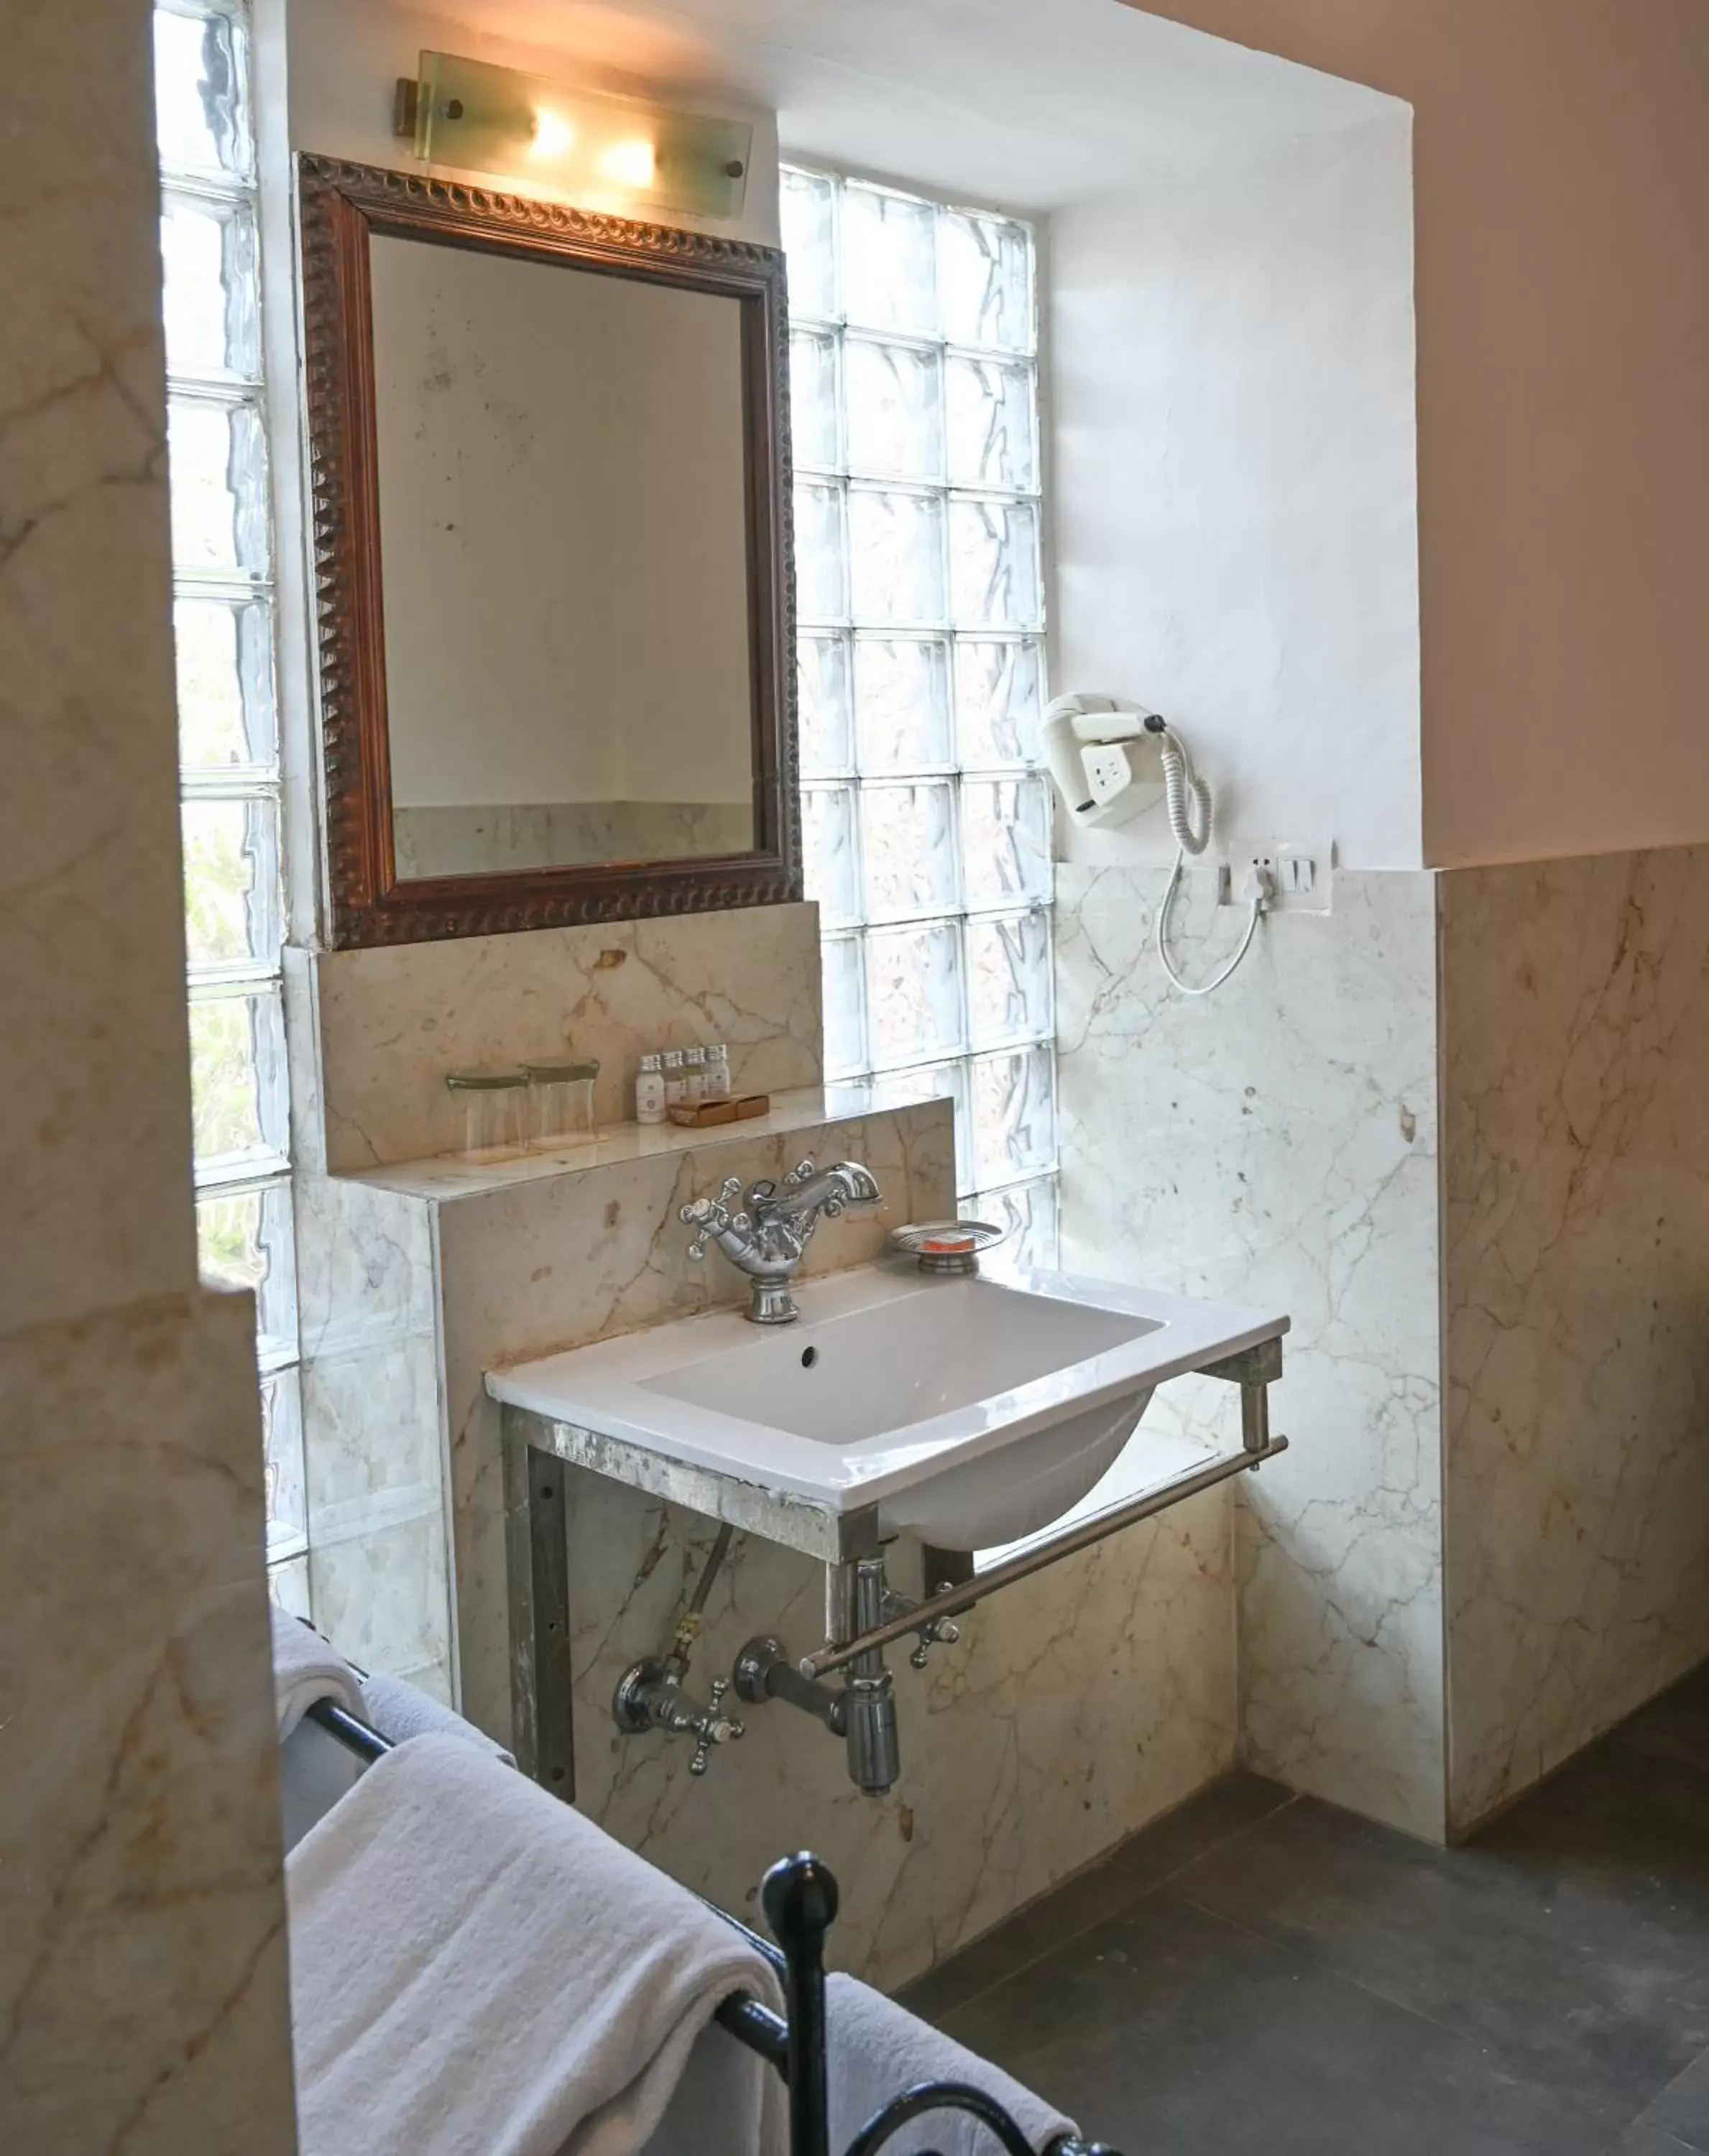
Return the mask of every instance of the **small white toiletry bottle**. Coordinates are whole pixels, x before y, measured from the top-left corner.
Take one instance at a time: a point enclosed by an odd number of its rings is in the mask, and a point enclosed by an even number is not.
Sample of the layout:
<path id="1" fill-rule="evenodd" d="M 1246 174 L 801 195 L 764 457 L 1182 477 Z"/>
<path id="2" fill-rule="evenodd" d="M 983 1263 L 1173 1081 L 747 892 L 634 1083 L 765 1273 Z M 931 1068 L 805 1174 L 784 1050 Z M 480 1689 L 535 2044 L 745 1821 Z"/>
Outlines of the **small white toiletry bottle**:
<path id="1" fill-rule="evenodd" d="M 685 1104 L 697 1104 L 705 1099 L 705 1057 L 703 1050 L 696 1046 L 684 1050 L 684 1101 Z"/>
<path id="2" fill-rule="evenodd" d="M 682 1051 L 675 1050 L 664 1050 L 662 1059 L 666 1109 L 683 1105 L 686 1098 Z"/>
<path id="3" fill-rule="evenodd" d="M 705 1068 L 703 1083 L 703 1098 L 708 1101 L 729 1100 L 732 1091 L 727 1047 L 720 1042 L 709 1045 L 705 1052 Z"/>
<path id="4" fill-rule="evenodd" d="M 668 1121 L 666 1089 L 660 1055 L 655 1052 L 642 1055 L 635 1084 L 635 1117 L 639 1124 L 659 1124 Z"/>

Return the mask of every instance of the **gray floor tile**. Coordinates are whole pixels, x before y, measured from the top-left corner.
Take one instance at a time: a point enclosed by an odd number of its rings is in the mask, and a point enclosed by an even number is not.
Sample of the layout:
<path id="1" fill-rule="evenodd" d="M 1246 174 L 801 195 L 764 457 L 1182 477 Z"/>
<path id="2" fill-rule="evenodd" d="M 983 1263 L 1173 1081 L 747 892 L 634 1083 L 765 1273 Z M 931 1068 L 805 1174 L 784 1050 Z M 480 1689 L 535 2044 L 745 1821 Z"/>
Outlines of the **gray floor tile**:
<path id="1" fill-rule="evenodd" d="M 1370 1990 L 1501 2053 L 1517 2071 L 1594 2106 L 1612 2121 L 1630 2120 L 1709 2044 L 1709 1933 L 1691 1912 L 1660 1904 L 1644 1881 L 1610 1876 L 1606 1863 L 1567 1862 L 1559 1849 L 1537 1846 L 1534 1830 L 1515 1819 L 1499 1839 L 1444 1851 L 1311 1800 L 1301 1800 L 1176 1876 L 1172 1890 L 1210 1912 L 1311 1954 Z M 1709 1788 L 1696 1833 L 1709 1844 Z M 1563 1821 L 1583 1808 L 1562 1792 Z"/>
<path id="2" fill-rule="evenodd" d="M 925 2020 L 935 2021 L 1117 1912 L 1204 1853 L 1296 1800 L 1285 1787 L 1238 1769 L 1209 1785 L 1118 1847 L 1105 1862 L 1078 1875 L 932 1969 L 900 1994 L 901 2003 Z"/>
<path id="3" fill-rule="evenodd" d="M 1509 1857 L 1551 1876 L 1570 1906 L 1619 1907 L 1703 1939 L 1709 1958 L 1709 1750 L 1695 1758 L 1678 1730 L 1656 1743 L 1657 1725 L 1635 1730 L 1630 1723 L 1611 1734 L 1481 1832 L 1472 1846 Z M 1701 1726 L 1709 1736 L 1709 1707 Z"/>
<path id="4" fill-rule="evenodd" d="M 1666 2133 L 1677 2143 L 1696 2152 L 1709 2151 L 1709 2052 L 1706 2052 L 1676 2077 L 1644 2112 L 1639 2123 L 1650 2129 Z"/>
<path id="5" fill-rule="evenodd" d="M 1145 1884 L 1111 1861 L 1076 1875 L 1049 1896 L 1030 1905 L 970 1946 L 941 1964 L 899 1994 L 901 2003 L 921 2018 L 935 2023 L 999 1982 L 1019 1972 L 1132 1902 L 1146 1891 Z"/>
<path id="6" fill-rule="evenodd" d="M 1602 1744 L 1624 1751 L 1667 1756 L 1698 1766 L 1709 1765 L 1709 1665 L 1705 1665 L 1645 1706 L 1602 1741 Z"/>
<path id="7" fill-rule="evenodd" d="M 1148 1885 L 1161 1884 L 1210 1850 L 1242 1833 L 1296 1800 L 1292 1793 L 1282 1785 L 1243 1770 L 1234 1770 L 1204 1789 L 1121 1845 L 1112 1855 L 1111 1863 Z"/>
<path id="8" fill-rule="evenodd" d="M 1640 2122 L 1611 2145 L 1606 2156 L 1694 2156 L 1688 2144 L 1680 2142 L 1671 2135 Z"/>
<path id="9" fill-rule="evenodd" d="M 1603 2156 L 1610 2125 L 1582 2102 L 1516 2073 L 1496 2053 L 1352 1984 L 1318 1960 L 1211 1915 L 1164 1888 L 947 2017 L 950 2032 L 1075 2113 L 1085 2128 L 1134 2156 Z"/>

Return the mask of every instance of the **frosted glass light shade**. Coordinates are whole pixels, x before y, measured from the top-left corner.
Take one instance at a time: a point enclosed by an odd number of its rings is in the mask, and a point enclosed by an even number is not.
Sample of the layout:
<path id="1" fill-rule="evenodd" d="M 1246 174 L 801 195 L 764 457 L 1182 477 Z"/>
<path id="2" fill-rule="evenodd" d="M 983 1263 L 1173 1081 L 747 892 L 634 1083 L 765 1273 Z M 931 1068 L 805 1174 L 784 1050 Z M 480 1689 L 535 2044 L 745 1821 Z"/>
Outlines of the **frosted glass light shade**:
<path id="1" fill-rule="evenodd" d="M 501 175 L 524 189 L 533 180 L 603 209 L 660 208 L 721 218 L 737 218 L 744 204 L 752 128 L 738 122 L 672 110 L 645 102 L 582 90 L 543 77 L 442 53 L 423 51 L 418 82 L 399 84 L 398 130 L 413 135 L 416 156 L 424 161 Z"/>

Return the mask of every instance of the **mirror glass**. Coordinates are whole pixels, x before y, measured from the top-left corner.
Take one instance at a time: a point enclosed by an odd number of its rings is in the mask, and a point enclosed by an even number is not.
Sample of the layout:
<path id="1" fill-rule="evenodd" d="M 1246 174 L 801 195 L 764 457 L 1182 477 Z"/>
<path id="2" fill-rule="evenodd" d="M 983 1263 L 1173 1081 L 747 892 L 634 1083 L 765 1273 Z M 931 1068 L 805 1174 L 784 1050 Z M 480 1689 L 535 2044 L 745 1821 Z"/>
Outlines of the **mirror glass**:
<path id="1" fill-rule="evenodd" d="M 386 680 L 394 846 L 398 880 L 742 854 L 756 846 L 756 694 L 751 635 L 742 307 L 736 298 L 588 267 L 375 234 L 370 254 Z"/>

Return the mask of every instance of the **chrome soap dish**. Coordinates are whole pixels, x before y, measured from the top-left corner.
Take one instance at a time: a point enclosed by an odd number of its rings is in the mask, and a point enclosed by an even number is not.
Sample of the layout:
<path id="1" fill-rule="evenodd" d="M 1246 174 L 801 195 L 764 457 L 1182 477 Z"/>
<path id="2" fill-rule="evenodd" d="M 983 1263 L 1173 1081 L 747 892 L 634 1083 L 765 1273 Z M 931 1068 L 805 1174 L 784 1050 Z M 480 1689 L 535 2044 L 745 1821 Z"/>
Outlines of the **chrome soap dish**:
<path id="1" fill-rule="evenodd" d="M 978 1275 L 980 1253 L 1005 1240 L 1007 1231 L 987 1222 L 961 1219 L 952 1221 L 905 1224 L 890 1232 L 887 1246 L 893 1251 L 916 1257 L 920 1272 L 943 1276 Z"/>

